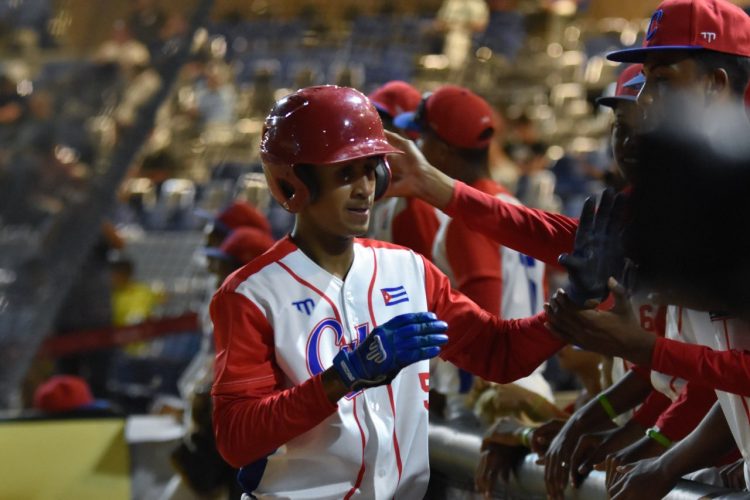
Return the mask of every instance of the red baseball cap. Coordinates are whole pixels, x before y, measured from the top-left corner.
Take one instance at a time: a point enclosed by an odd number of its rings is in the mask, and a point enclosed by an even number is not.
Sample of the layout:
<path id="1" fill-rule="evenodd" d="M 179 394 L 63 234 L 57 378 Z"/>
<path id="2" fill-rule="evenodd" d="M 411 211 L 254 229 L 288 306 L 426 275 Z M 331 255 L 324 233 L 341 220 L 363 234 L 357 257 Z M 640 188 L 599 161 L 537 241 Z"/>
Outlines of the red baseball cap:
<path id="1" fill-rule="evenodd" d="M 252 227 L 257 228 L 269 234 L 271 233 L 271 227 L 269 222 L 265 215 L 255 207 L 245 202 L 240 201 L 236 201 L 232 203 L 216 216 L 214 220 L 214 227 L 227 234 L 241 227 Z"/>
<path id="2" fill-rule="evenodd" d="M 403 129 L 423 132 L 426 125 L 445 142 L 456 147 L 471 149 L 479 149 L 487 147 L 490 143 L 495 130 L 494 114 L 490 105 L 482 98 L 466 88 L 453 85 L 445 85 L 423 99 L 417 111 L 400 114 L 394 121 L 394 125 Z"/>
<path id="3" fill-rule="evenodd" d="M 613 61 L 624 62 L 644 62 L 646 55 L 653 51 L 682 50 L 709 50 L 739 56 L 750 57 L 750 17 L 739 7 L 725 0 L 666 0 L 658 6 L 651 19 L 642 47 L 617 51 L 608 54 L 607 58 Z"/>
<path id="4" fill-rule="evenodd" d="M 614 108 L 620 102 L 624 101 L 635 102 L 637 96 L 643 84 L 643 80 L 641 73 L 643 66 L 642 64 L 634 64 L 628 66 L 622 71 L 617 79 L 615 93 L 611 96 L 600 97 L 595 100 L 598 105 Z"/>
<path id="5" fill-rule="evenodd" d="M 376 108 L 393 118 L 403 113 L 416 110 L 421 100 L 422 96 L 420 92 L 414 87 L 405 81 L 395 80 L 386 83 L 371 93 L 368 97 Z"/>
<path id="6" fill-rule="evenodd" d="M 207 256 L 223 260 L 235 261 L 241 264 L 246 264 L 269 249 L 275 243 L 269 233 L 257 228 L 251 227 L 239 227 L 230 234 L 222 243 L 219 247 L 209 247 L 204 250 Z"/>
<path id="7" fill-rule="evenodd" d="M 35 408 L 47 413 L 55 413 L 71 411 L 77 409 L 93 406 L 95 402 L 88 384 L 83 378 L 70 375 L 56 375 L 39 385 L 34 393 L 33 404 Z"/>

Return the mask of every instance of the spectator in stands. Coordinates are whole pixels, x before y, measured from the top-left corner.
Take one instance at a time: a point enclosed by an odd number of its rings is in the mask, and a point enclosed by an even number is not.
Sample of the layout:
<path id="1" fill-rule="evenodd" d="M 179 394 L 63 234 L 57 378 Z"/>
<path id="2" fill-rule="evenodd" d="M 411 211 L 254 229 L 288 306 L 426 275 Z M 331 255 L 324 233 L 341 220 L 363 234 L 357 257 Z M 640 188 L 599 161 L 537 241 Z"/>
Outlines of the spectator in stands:
<path id="1" fill-rule="evenodd" d="M 16 84 L 7 74 L 0 74 L 0 148 L 9 148 L 11 144 L 15 139 L 18 124 L 21 123 L 26 111 L 27 104 L 25 98 L 18 93 Z"/>
<path id="2" fill-rule="evenodd" d="M 132 53 L 145 53 L 148 49 L 144 44 L 134 38 L 126 22 L 121 19 L 117 19 L 113 25 L 110 37 L 102 43 L 94 53 L 93 60 L 97 63 L 119 63 L 126 60 Z"/>
<path id="3" fill-rule="evenodd" d="M 445 38 L 443 52 L 447 56 L 450 68 L 455 71 L 463 67 L 471 48 L 473 35 L 485 29 L 488 21 L 488 8 L 484 0 L 444 0 L 436 17 L 436 27 L 438 31 L 445 33 Z"/>
<path id="4" fill-rule="evenodd" d="M 163 292 L 156 291 L 151 287 L 134 279 L 134 265 L 132 261 L 123 257 L 118 257 L 111 262 L 113 313 L 113 326 L 122 327 L 139 324 L 151 318 L 156 308 L 165 301 L 166 297 Z M 147 344 L 143 342 L 137 342 L 126 345 L 125 351 L 133 356 L 143 353 Z"/>
<path id="5" fill-rule="evenodd" d="M 521 174 L 517 184 L 516 195 L 523 204 L 532 208 L 536 208 L 559 213 L 561 206 L 560 201 L 555 194 L 556 177 L 549 169 L 550 163 L 547 153 L 547 144 L 540 142 L 536 142 L 528 146 L 520 146 L 514 154 L 514 158 L 520 169 Z"/>
<path id="6" fill-rule="evenodd" d="M 518 0 L 486 0 L 489 13 L 489 18 L 485 30 L 477 38 L 476 47 L 489 47 L 495 56 L 500 56 L 510 61 L 514 61 L 525 40 L 524 16 L 518 11 Z"/>
<path id="7" fill-rule="evenodd" d="M 159 32 L 166 21 L 166 16 L 162 9 L 158 6 L 158 0 L 133 0 L 131 13 L 128 19 L 128 26 L 133 36 L 151 50 L 158 45 Z"/>
<path id="8" fill-rule="evenodd" d="M 197 81 L 195 87 L 195 107 L 193 111 L 194 115 L 199 121 L 203 127 L 220 126 L 230 127 L 234 125 L 236 119 L 237 97 L 233 84 L 229 80 L 227 69 L 215 64 L 205 67 L 204 78 Z"/>
<path id="9" fill-rule="evenodd" d="M 102 222 L 99 240 L 90 251 L 86 260 L 67 294 L 59 311 L 55 329 L 58 335 L 88 331 L 100 331 L 112 327 L 112 291 L 109 270 L 108 252 L 112 249 L 122 249 L 125 243 L 110 222 Z M 88 383 L 95 397 L 106 397 L 108 392 L 107 387 L 114 350 L 108 348 L 63 357 L 58 360 L 58 371 L 67 374 L 82 376 Z"/>

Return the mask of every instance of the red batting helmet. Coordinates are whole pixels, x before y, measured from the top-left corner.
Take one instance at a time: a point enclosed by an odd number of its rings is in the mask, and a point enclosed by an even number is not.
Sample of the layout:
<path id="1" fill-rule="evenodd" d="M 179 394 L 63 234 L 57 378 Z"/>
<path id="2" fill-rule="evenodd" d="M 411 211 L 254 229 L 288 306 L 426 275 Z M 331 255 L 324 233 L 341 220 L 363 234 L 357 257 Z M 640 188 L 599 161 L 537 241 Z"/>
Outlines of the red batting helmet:
<path id="1" fill-rule="evenodd" d="M 279 100 L 266 118 L 260 150 L 263 165 L 270 189 L 276 200 L 290 212 L 297 213 L 308 204 L 314 196 L 309 186 L 300 176 L 299 165 L 329 165 L 369 157 L 401 152 L 387 142 L 378 112 L 367 97 L 355 89 L 330 85 L 304 88 Z M 385 194 L 390 178 L 390 169 L 384 158 L 376 170 L 376 199 Z"/>

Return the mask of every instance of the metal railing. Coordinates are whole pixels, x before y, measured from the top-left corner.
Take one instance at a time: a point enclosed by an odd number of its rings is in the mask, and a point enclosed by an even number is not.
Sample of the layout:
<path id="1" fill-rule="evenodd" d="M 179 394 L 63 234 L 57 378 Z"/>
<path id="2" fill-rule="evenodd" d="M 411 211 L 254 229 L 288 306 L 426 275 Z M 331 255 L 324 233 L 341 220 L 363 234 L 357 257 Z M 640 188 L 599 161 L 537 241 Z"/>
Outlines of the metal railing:
<path id="1" fill-rule="evenodd" d="M 482 437 L 478 429 L 461 429 L 452 427 L 443 423 L 431 422 L 429 433 L 430 459 L 431 473 L 447 486 L 464 491 L 471 491 L 475 471 L 479 460 Z M 507 486 L 499 485 L 494 497 L 501 498 L 545 499 L 546 495 L 544 483 L 544 468 L 536 463 L 537 455 L 528 454 Z M 723 499 L 748 499 L 750 494 L 746 492 L 738 492 L 682 479 L 665 499 L 671 500 L 697 500 L 702 498 Z M 566 491 L 566 498 L 574 498 L 580 500 L 596 500 L 608 498 L 605 486 L 605 476 L 603 472 L 593 471 L 577 491 Z"/>

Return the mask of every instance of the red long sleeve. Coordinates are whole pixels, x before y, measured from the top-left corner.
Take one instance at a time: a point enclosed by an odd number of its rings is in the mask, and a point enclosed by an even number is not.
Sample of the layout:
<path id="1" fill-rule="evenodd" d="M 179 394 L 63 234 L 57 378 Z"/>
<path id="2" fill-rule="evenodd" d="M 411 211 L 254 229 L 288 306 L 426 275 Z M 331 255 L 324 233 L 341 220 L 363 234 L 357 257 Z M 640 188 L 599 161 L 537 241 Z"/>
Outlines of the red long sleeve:
<path id="1" fill-rule="evenodd" d="M 660 372 L 675 375 L 689 381 L 695 381 L 705 386 L 743 396 L 750 397 L 750 353 L 735 350 L 717 351 L 705 346 L 685 343 L 664 338 L 657 338 L 652 357 L 652 368 Z"/>
<path id="2" fill-rule="evenodd" d="M 215 382 L 212 391 L 214 407 L 214 427 L 218 449 L 226 461 L 235 467 L 247 465 L 269 454 L 281 445 L 311 429 L 334 413 L 338 407 L 326 398 L 319 374 L 297 386 L 283 390 L 278 390 L 284 380 L 274 362 L 272 330 L 265 318 L 251 301 L 239 294 L 221 289 L 211 302 L 211 315 L 213 320 L 216 348 Z M 233 361 L 241 358 L 241 363 Z"/>
<path id="3" fill-rule="evenodd" d="M 556 261 L 561 253 L 572 251 L 578 220 L 573 218 L 513 204 L 477 190 L 459 181 L 456 181 L 452 199 L 444 211 L 453 218 L 459 219 L 473 230 L 480 232 L 496 242 L 554 266 L 560 266 Z"/>
<path id="4" fill-rule="evenodd" d="M 661 414 L 670 406 L 672 402 L 666 395 L 656 390 L 652 390 L 638 409 L 634 413 L 631 419 L 643 427 L 644 429 L 653 426 Z"/>
<path id="5" fill-rule="evenodd" d="M 395 215 L 392 222 L 392 235 L 393 243 L 409 248 L 432 260 L 432 248 L 440 223 L 436 214 L 436 209 L 422 200 L 414 198 L 407 198 L 405 209 Z"/>
<path id="6" fill-rule="evenodd" d="M 699 384 L 690 382 L 686 383 L 677 399 L 661 414 L 655 424 L 663 434 L 673 441 L 681 440 L 696 428 L 716 402 L 717 398 L 714 390 Z"/>
<path id="7" fill-rule="evenodd" d="M 429 262 L 425 260 L 425 267 L 428 307 L 449 324 L 449 341 L 441 353 L 442 358 L 484 379 L 500 383 L 509 383 L 526 376 L 566 344 L 543 327 L 547 316 L 543 313 L 530 318 L 515 320 L 503 320 L 483 310 L 463 294 L 451 289 L 448 279 Z"/>
<path id="8" fill-rule="evenodd" d="M 483 309 L 495 315 L 500 315 L 501 311 L 503 282 L 500 249 L 499 244 L 484 236 L 477 234 L 461 221 L 452 220 L 447 228 L 445 240 L 446 255 L 454 278 L 455 288 L 462 292 Z"/>

